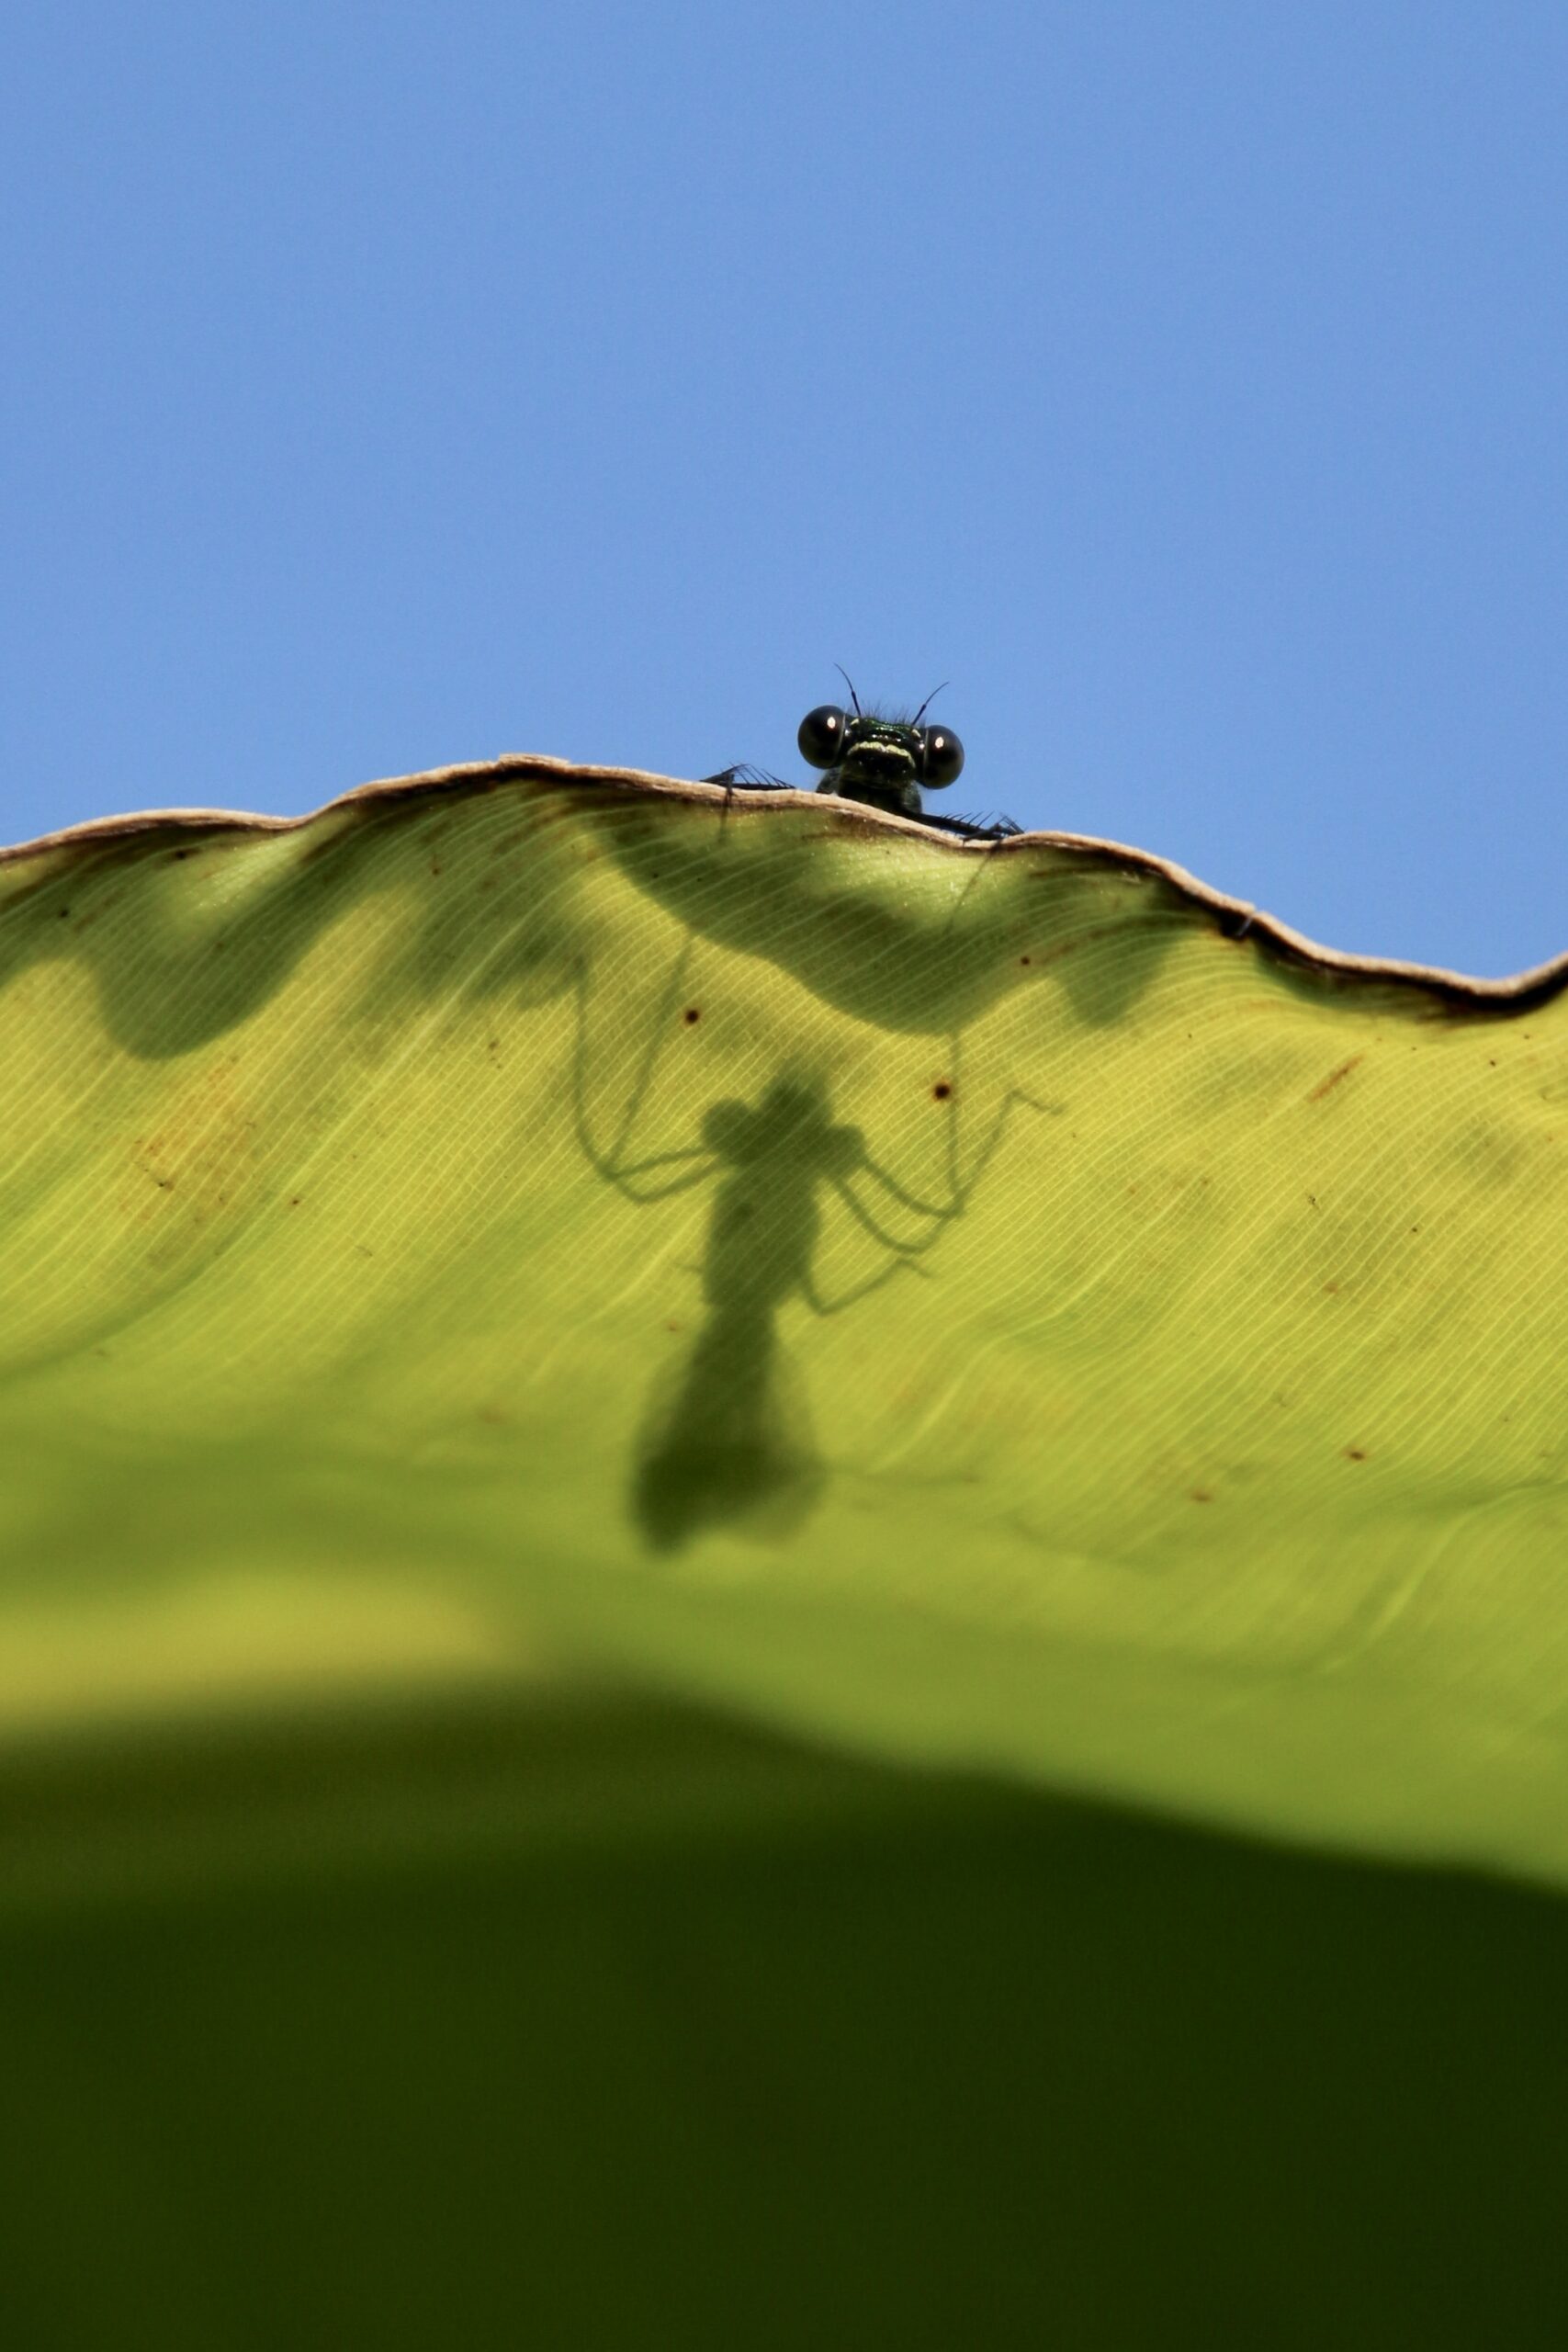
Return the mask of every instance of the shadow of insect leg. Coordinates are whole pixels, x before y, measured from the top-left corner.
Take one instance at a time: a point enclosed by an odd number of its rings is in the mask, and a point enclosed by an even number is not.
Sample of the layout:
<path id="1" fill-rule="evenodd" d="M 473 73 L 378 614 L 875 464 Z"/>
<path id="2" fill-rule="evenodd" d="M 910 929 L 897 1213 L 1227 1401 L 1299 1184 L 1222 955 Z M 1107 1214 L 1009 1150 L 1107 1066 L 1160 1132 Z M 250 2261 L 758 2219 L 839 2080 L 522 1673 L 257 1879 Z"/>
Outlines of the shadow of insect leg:
<path id="1" fill-rule="evenodd" d="M 919 1256 L 934 1242 L 942 1223 L 956 1211 L 931 1208 L 908 1195 L 899 1195 L 901 1204 L 915 1212 L 941 1221 L 928 1233 L 909 1239 L 892 1233 L 853 1193 L 845 1178 L 835 1176 L 828 1180 L 837 1196 L 861 1227 L 881 1246 L 901 1260 Z"/>
<path id="2" fill-rule="evenodd" d="M 1062 1106 L 1040 1102 L 1024 1090 L 1010 1087 L 966 1170 L 963 1167 L 960 1127 L 960 1107 L 964 1093 L 961 1039 L 953 1037 L 950 1059 L 954 1075 L 948 1102 L 943 1150 L 948 1197 L 945 1202 L 930 1202 L 913 1193 L 867 1154 L 861 1162 L 865 1171 L 893 1199 L 915 1214 L 944 1220 L 964 1210 L 1002 1141 L 1013 1112 L 1022 1104 L 1042 1115 L 1058 1115 Z"/>
<path id="3" fill-rule="evenodd" d="M 800 1291 L 814 1313 L 825 1318 L 840 1313 L 869 1295 L 903 1272 L 924 1276 L 924 1270 L 909 1262 L 908 1253 L 898 1256 L 874 1274 L 830 1301 L 818 1293 L 813 1276 L 807 1272 L 800 1281 Z"/>
<path id="4" fill-rule="evenodd" d="M 579 975 L 576 1034 L 572 1060 L 572 1098 L 574 1125 L 580 1148 L 597 1173 L 638 1204 L 657 1201 L 706 1181 L 719 1163 L 705 1144 L 626 1159 L 624 1155 L 656 1076 L 675 1005 L 682 1000 L 693 942 L 688 938 L 660 994 L 652 1039 L 644 1056 L 628 1100 L 607 1148 L 593 1137 L 587 1102 L 588 1034 L 587 1029 L 589 972 L 585 965 Z M 686 1171 L 665 1182 L 639 1187 L 636 1180 L 659 1170 L 678 1168 Z"/>

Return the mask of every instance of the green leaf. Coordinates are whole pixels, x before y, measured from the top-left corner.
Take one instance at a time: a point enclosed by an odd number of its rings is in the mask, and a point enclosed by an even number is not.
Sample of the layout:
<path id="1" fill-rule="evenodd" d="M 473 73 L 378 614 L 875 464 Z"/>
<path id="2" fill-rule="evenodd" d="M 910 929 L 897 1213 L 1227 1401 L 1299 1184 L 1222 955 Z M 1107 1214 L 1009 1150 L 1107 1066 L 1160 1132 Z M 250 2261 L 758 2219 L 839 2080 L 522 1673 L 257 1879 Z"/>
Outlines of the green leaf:
<path id="1" fill-rule="evenodd" d="M 587 2346 L 1018 2352 L 1222 2346 L 1557 2349 L 1568 2326 L 1562 2233 L 1568 1906 L 1532 1889 L 1329 1861 L 850 1763 L 661 1708 L 477 1700 L 38 1747 L 0 1777 L 0 1991 L 7 2129 L 0 2136 L 0 2330 L 26 2352 L 244 2352 Z"/>
<path id="2" fill-rule="evenodd" d="M 1568 1870 L 1564 1770 L 1568 1026 L 1561 967 L 1506 987 L 1332 957 L 1140 854 L 1053 835 L 970 846 L 810 795 L 761 797 L 515 761 L 366 791 L 297 826 L 205 816 L 110 824 L 14 853 L 0 868 L 5 1109 L 0 1727 L 40 1732 L 307 1693 L 627 1675 L 907 1762 L 959 1763 L 1366 1852 L 1468 1858 L 1560 1880 Z"/>

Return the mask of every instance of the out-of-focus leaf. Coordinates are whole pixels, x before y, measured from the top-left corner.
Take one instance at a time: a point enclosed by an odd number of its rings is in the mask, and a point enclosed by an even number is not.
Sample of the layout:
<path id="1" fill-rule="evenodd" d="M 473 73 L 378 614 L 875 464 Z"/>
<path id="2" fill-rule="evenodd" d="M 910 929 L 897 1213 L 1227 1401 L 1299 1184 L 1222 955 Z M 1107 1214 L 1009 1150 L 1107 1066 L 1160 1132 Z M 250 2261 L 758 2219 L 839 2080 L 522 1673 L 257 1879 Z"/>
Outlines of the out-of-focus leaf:
<path id="1" fill-rule="evenodd" d="M 516 2346 L 899 2352 L 1141 2352 L 1146 2347 L 1557 2352 L 1568 2330 L 1568 2267 L 1562 2257 L 1568 1907 L 1543 1891 L 1292 1854 L 847 1760 L 651 1704 L 474 1699 L 39 1744 L 0 1774 L 0 2339 L 27 2352 L 513 2351 Z"/>

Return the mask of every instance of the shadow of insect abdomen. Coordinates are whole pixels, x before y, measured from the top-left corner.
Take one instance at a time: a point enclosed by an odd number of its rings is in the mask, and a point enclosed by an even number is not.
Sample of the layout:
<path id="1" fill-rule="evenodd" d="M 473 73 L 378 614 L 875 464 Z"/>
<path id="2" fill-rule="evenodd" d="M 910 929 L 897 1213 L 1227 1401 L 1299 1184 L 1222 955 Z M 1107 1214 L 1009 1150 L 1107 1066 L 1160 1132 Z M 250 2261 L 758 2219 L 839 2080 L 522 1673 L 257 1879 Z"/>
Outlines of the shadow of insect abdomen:
<path id="1" fill-rule="evenodd" d="M 713 1207 L 702 1274 L 706 1318 L 671 1396 L 657 1396 L 642 1432 L 633 1491 L 634 1512 L 649 1543 L 658 1549 L 671 1549 L 709 1525 L 749 1520 L 760 1533 L 786 1534 L 811 1510 L 825 1480 L 803 1396 L 783 1352 L 776 1327 L 780 1308 L 800 1295 L 819 1314 L 836 1309 L 817 1293 L 812 1268 L 821 1227 L 818 1185 L 842 1182 L 865 1156 L 857 1129 L 833 1123 L 820 1085 L 785 1079 L 775 1081 L 754 1109 L 736 1099 L 711 1105 L 703 1122 L 704 1148 L 722 1177 Z M 872 1282 L 899 1270 L 897 1257 Z"/>

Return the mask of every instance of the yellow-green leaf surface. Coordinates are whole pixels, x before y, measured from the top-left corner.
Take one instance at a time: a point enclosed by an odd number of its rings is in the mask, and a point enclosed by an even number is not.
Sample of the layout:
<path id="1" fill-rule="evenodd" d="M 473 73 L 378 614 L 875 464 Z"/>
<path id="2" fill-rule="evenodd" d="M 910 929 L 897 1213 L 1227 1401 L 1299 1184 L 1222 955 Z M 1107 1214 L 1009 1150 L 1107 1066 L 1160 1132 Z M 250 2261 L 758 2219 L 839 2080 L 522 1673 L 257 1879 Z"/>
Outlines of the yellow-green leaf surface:
<path id="1" fill-rule="evenodd" d="M 108 824 L 14 852 L 0 867 L 4 1527 L 0 1729 L 14 1736 L 267 1696 L 627 1673 L 898 1760 L 958 1762 L 1348 1849 L 1568 1872 L 1567 1015 L 1561 967 L 1506 988 L 1333 958 L 1144 855 L 1056 835 L 973 846 L 818 797 L 745 795 L 528 760 L 367 789 L 299 824 L 182 814 Z"/>

